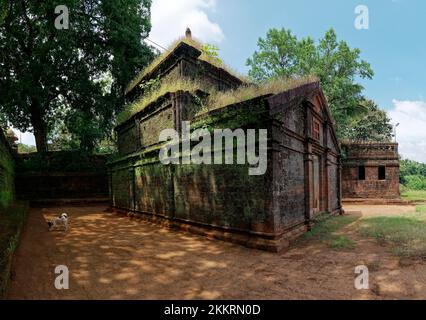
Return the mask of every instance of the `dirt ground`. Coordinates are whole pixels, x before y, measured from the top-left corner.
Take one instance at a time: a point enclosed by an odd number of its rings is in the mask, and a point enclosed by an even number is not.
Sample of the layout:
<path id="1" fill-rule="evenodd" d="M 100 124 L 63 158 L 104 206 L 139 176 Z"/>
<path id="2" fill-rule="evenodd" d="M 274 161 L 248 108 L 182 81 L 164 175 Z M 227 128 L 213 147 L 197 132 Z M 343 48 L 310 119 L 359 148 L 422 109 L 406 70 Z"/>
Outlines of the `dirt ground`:
<path id="1" fill-rule="evenodd" d="M 407 263 L 390 254 L 388 248 L 381 246 L 374 240 L 362 238 L 348 226 L 342 231 L 357 242 L 355 249 L 344 251 L 334 251 L 325 245 L 311 241 L 293 246 L 288 251 L 278 254 L 259 251 L 220 241 L 207 239 L 200 236 L 170 230 L 135 219 L 104 212 L 105 207 L 63 207 L 44 209 L 32 209 L 14 263 L 12 279 L 8 294 L 9 299 L 426 299 L 426 263 L 411 261 Z M 415 207 L 381 206 L 347 206 L 346 212 L 356 216 L 413 211 Z M 71 226 L 68 233 L 47 231 L 46 219 L 62 212 L 68 212 Z M 354 286 L 354 268 L 359 265 L 368 265 L 370 272 L 370 290 L 356 290 Z M 54 270 L 57 265 L 67 265 L 70 272 L 70 290 L 57 290 L 54 286 Z"/>

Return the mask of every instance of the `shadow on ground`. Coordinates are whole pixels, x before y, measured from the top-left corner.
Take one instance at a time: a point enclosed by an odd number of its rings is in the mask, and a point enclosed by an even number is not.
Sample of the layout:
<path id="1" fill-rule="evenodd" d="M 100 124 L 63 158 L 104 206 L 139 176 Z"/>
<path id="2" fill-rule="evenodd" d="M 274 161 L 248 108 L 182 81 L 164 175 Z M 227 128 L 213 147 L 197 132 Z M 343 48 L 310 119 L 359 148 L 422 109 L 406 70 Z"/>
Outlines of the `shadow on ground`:
<path id="1" fill-rule="evenodd" d="M 14 278 L 9 289 L 8 298 L 13 299 L 371 299 L 394 298 L 426 298 L 426 264 L 414 263 L 404 266 L 383 247 L 372 240 L 360 238 L 348 228 L 348 233 L 356 242 L 356 247 L 350 250 L 335 251 L 314 240 L 296 245 L 286 252 L 276 254 L 250 249 L 220 241 L 207 239 L 200 236 L 170 230 L 138 220 L 105 212 L 105 207 L 61 207 L 44 209 L 31 209 L 27 225 L 14 261 Z M 68 233 L 47 231 L 46 219 L 53 217 L 61 212 L 67 212 L 70 217 L 70 229 Z M 355 290 L 354 285 L 354 268 L 362 263 L 370 267 L 370 290 Z M 70 290 L 57 290 L 54 286 L 54 270 L 57 265 L 67 265 L 70 271 Z"/>

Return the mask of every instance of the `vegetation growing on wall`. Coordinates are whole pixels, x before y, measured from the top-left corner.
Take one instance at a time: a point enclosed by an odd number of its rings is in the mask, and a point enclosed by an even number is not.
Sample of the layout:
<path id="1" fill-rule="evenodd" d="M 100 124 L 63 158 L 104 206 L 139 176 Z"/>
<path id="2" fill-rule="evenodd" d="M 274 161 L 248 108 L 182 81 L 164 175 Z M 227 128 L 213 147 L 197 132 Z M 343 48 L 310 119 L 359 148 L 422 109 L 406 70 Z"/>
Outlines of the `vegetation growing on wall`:
<path id="1" fill-rule="evenodd" d="M 218 51 L 217 47 L 207 44 L 203 44 L 199 41 L 193 38 L 192 39 L 184 37 L 179 39 L 172 43 L 168 50 L 167 50 L 156 58 L 153 62 L 133 79 L 127 87 L 126 92 L 128 92 L 134 88 L 145 76 L 151 72 L 167 57 L 172 53 L 181 42 L 185 43 L 197 49 L 202 52 L 198 59 L 209 63 L 216 67 L 223 69 L 237 78 L 244 79 L 245 77 L 233 70 L 222 61 L 218 56 Z"/>
<path id="2" fill-rule="evenodd" d="M 242 86 L 234 90 L 225 91 L 215 91 L 211 92 L 206 105 L 205 106 L 202 111 L 209 111 L 244 101 L 250 100 L 264 95 L 281 93 L 300 86 L 317 81 L 318 81 L 318 78 L 311 76 L 304 76 L 306 77 L 284 78 L 276 78 L 265 81 L 259 84 L 250 84 Z"/>
<path id="3" fill-rule="evenodd" d="M 0 300 L 4 297 L 10 277 L 10 273 L 13 254 L 18 246 L 21 231 L 24 225 L 26 218 L 28 209 L 26 205 L 18 204 L 10 206 L 7 210 L 0 209 Z"/>
<path id="4" fill-rule="evenodd" d="M 13 160 L 9 152 L 4 145 L 0 141 L 0 207 L 7 207 L 12 202 L 14 194 L 13 189 L 14 169 L 14 165 Z"/>
<path id="5" fill-rule="evenodd" d="M 212 88 L 205 87 L 199 82 L 184 78 L 170 77 L 162 80 L 160 85 L 155 85 L 155 90 L 149 90 L 138 100 L 127 107 L 124 111 L 119 114 L 117 119 L 118 123 L 123 123 L 152 103 L 161 97 L 168 93 L 174 93 L 180 91 L 190 92 L 193 93 L 199 89 L 209 94 L 209 98 L 205 101 L 198 101 L 201 106 L 198 116 L 199 115 L 209 111 L 237 103 L 253 99 L 257 97 L 269 94 L 277 94 L 302 85 L 318 81 L 317 77 L 309 76 L 304 77 L 290 78 L 279 78 L 271 79 L 260 84 L 250 84 L 244 85 L 234 90 L 224 91 L 219 91 Z"/>
<path id="6" fill-rule="evenodd" d="M 201 85 L 197 82 L 188 79 L 182 78 L 171 77 L 161 81 L 160 85 L 154 90 L 150 90 L 140 99 L 126 107 L 117 117 L 117 121 L 119 124 L 124 122 L 131 118 L 132 116 L 141 111 L 146 107 L 161 97 L 168 93 L 174 93 L 179 91 L 183 91 L 194 92 L 201 89 Z"/>

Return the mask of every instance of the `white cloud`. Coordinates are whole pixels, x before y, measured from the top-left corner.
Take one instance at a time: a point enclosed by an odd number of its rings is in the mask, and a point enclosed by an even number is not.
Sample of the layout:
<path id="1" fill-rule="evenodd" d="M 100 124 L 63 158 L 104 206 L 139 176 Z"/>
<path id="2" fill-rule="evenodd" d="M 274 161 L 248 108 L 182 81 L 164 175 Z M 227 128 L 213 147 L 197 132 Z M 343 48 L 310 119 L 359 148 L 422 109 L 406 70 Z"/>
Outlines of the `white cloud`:
<path id="1" fill-rule="evenodd" d="M 394 108 L 388 112 L 394 124 L 399 123 L 397 130 L 397 139 L 399 143 L 399 151 L 402 157 L 426 163 L 426 102 L 422 101 L 405 101 L 393 100 Z"/>
<path id="2" fill-rule="evenodd" d="M 204 42 L 220 43 L 224 38 L 223 31 L 217 23 L 211 21 L 207 12 L 214 12 L 216 5 L 216 0 L 154 0 L 151 9 L 151 14 L 152 30 L 148 38 L 163 46 L 167 46 L 172 42 L 177 39 L 184 36 L 186 28 L 190 28 L 194 37 Z"/>

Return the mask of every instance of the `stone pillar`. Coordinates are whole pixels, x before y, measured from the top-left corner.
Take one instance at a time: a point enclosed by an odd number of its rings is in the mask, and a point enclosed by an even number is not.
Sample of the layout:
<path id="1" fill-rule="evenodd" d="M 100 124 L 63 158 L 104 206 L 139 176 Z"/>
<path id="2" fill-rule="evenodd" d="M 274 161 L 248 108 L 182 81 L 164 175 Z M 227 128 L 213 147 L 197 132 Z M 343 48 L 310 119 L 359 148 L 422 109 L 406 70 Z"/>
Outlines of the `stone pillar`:
<path id="1" fill-rule="evenodd" d="M 313 215 L 312 203 L 313 199 L 313 156 L 311 153 L 307 153 L 304 158 L 305 172 L 305 206 L 306 212 L 305 210 L 306 220 L 310 221 Z"/>
<path id="2" fill-rule="evenodd" d="M 182 130 L 181 117 L 181 104 L 179 100 L 179 98 L 180 94 L 177 92 L 175 93 L 173 93 L 171 98 L 172 100 L 172 105 L 174 116 L 174 123 L 175 129 L 180 135 Z"/>
<path id="3" fill-rule="evenodd" d="M 130 211 L 134 211 L 136 207 L 136 203 L 135 186 L 135 170 L 133 167 L 130 169 L 128 169 L 129 193 L 129 209 Z"/>
<path id="4" fill-rule="evenodd" d="M 337 159 L 338 163 L 337 172 L 337 177 L 338 189 L 337 187 L 338 192 L 337 197 L 338 201 L 338 205 L 340 213 L 341 214 L 343 214 L 342 205 L 342 164 L 341 155 L 339 154 Z"/>
<path id="5" fill-rule="evenodd" d="M 174 120 L 175 130 L 181 134 L 182 132 L 182 122 L 184 121 L 188 121 L 188 114 L 187 116 L 188 111 L 187 110 L 190 105 L 190 102 L 188 94 L 182 91 L 180 91 L 173 94 L 172 95 L 172 105 L 174 112 Z"/>
<path id="6" fill-rule="evenodd" d="M 140 150 L 143 146 L 142 143 L 141 128 L 140 130 L 141 124 L 141 120 L 135 117 L 134 121 L 135 129 L 136 140 L 135 142 L 136 146 L 136 150 Z"/>
<path id="7" fill-rule="evenodd" d="M 313 212 L 312 211 L 312 199 L 313 183 L 312 179 L 313 171 L 313 162 L 312 145 L 310 140 L 312 135 L 312 117 L 311 112 L 309 108 L 305 108 L 305 149 L 304 160 L 305 182 L 305 220 L 309 230 L 310 228 L 310 224 Z"/>
<path id="8" fill-rule="evenodd" d="M 324 207 L 321 209 L 324 209 L 329 212 L 331 212 L 329 195 L 330 197 L 330 167 L 331 165 L 329 157 L 330 149 L 328 148 L 328 144 L 329 124 L 326 120 L 323 124 L 323 145 L 326 149 L 326 150 L 323 156 L 323 168 L 324 168 L 322 180 L 322 187 L 323 191 L 322 195 Z"/>

